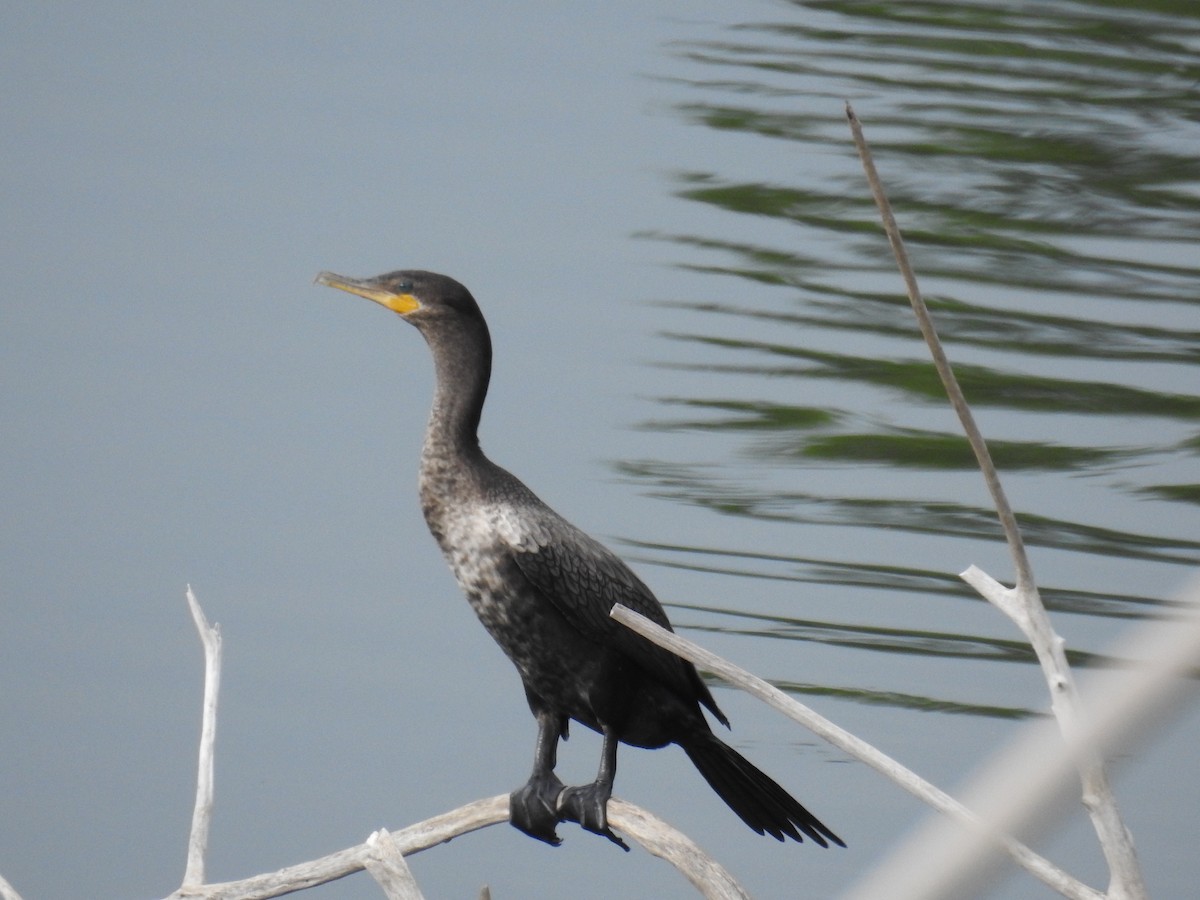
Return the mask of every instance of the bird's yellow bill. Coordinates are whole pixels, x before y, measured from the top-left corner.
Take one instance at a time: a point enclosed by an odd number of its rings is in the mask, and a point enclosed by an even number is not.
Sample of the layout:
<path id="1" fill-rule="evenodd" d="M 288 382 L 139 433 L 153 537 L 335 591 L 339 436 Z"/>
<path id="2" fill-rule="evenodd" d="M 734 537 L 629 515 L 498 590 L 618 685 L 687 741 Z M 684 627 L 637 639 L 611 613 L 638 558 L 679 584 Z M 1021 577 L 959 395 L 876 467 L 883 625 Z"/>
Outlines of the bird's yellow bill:
<path id="1" fill-rule="evenodd" d="M 372 280 L 362 280 L 345 277 L 331 272 L 323 271 L 316 276 L 315 283 L 339 289 L 371 300 L 401 315 L 410 313 L 421 307 L 419 301 L 410 293 L 396 293 L 380 286 Z"/>

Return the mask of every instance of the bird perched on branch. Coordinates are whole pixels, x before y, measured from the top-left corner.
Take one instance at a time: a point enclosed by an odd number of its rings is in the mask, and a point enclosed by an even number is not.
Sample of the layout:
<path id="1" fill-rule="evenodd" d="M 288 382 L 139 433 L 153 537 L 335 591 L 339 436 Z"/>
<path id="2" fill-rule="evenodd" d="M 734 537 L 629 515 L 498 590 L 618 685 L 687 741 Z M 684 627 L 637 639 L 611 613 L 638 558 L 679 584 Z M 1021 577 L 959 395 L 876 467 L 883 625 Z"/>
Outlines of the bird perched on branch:
<path id="1" fill-rule="evenodd" d="M 617 602 L 670 629 L 664 609 L 648 588 L 616 555 L 553 511 L 512 474 L 490 461 L 480 449 L 477 432 L 490 378 L 492 347 L 485 319 L 470 292 L 452 278 L 424 271 L 399 271 L 364 280 L 321 272 L 316 282 L 373 300 L 418 328 L 431 350 L 436 372 L 436 387 L 420 463 L 420 499 L 426 522 L 480 621 L 518 669 L 538 729 L 532 773 L 527 783 L 510 795 L 510 820 L 520 831 L 557 846 L 556 824 L 570 820 L 629 849 L 607 824 L 607 802 L 612 792 L 619 742 L 650 749 L 678 743 L 717 795 L 753 830 L 777 838 L 845 846 L 835 834 L 775 782 L 715 736 L 701 707 L 728 728 L 728 722 L 693 666 L 611 620 L 608 613 Z M 569 719 L 579 722 L 604 736 L 596 781 L 584 786 L 565 787 L 555 773 L 558 741 L 567 737 Z"/>

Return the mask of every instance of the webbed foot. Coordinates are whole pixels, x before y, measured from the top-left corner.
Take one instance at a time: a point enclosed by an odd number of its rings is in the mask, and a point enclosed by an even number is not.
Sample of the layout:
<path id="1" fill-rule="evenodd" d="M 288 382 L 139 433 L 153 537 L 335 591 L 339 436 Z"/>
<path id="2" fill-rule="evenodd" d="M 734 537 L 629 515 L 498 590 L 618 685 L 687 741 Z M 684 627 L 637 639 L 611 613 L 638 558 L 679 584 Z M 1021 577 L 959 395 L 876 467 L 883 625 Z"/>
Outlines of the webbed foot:
<path id="1" fill-rule="evenodd" d="M 510 823 L 519 830 L 530 836 L 554 846 L 562 843 L 556 832 L 556 825 L 562 819 L 558 812 L 558 800 L 564 789 L 564 785 L 552 771 L 544 774 L 532 776 L 526 784 L 510 794 Z"/>
<path id="2" fill-rule="evenodd" d="M 569 787 L 562 791 L 558 804 L 558 815 L 560 820 L 577 822 L 586 830 L 604 836 L 628 852 L 630 847 L 610 829 L 607 819 L 607 803 L 611 795 L 611 786 L 594 783 L 585 786 Z"/>

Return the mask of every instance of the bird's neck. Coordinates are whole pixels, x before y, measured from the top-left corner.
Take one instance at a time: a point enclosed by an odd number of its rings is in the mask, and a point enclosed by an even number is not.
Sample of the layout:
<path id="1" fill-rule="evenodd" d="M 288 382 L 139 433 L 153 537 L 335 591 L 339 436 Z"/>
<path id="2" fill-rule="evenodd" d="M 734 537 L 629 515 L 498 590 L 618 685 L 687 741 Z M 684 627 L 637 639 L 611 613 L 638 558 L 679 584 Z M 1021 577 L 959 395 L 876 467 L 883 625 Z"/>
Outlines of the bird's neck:
<path id="1" fill-rule="evenodd" d="M 427 337 L 434 358 L 436 379 L 433 403 L 426 431 L 422 456 L 422 476 L 441 480 L 455 473 L 462 475 L 475 469 L 482 458 L 477 432 L 490 378 L 491 348 L 485 325 L 480 328 Z"/>

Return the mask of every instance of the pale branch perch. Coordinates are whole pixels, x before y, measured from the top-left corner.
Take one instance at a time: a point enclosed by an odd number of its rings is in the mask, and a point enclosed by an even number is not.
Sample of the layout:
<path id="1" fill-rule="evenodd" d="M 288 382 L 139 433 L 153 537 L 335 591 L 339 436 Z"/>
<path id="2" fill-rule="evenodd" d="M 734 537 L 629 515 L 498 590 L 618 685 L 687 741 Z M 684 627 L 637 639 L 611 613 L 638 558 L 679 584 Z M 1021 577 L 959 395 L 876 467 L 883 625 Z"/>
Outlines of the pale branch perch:
<path id="1" fill-rule="evenodd" d="M 859 122 L 848 102 L 846 113 L 868 182 L 920 328 L 948 396 L 959 418 L 995 504 L 1016 570 L 1016 586 L 1010 594 L 991 582 L 983 595 L 1013 619 L 1033 647 L 1050 689 L 1052 710 L 1065 739 L 1070 741 L 1078 726 L 1079 706 L 1073 677 L 1066 659 L 1063 641 L 1054 631 L 1037 588 L 1020 531 L 985 442 L 939 340 L 907 256 L 905 246 Z M 1083 801 L 1091 819 L 1110 870 L 1109 896 L 1115 900 L 1145 900 L 1147 894 L 1132 838 L 1123 822 L 1107 777 L 1104 761 L 1099 755 L 1079 754 Z M 985 583 L 978 570 L 968 570 L 974 582 Z"/>
<path id="2" fill-rule="evenodd" d="M 205 673 L 202 721 L 195 802 L 183 884 L 203 884 L 205 879 L 205 864 L 213 807 L 215 739 L 217 707 L 220 683 L 222 648 L 220 628 L 217 624 L 210 625 L 189 584 L 186 591 L 187 601 L 204 649 Z"/>
<path id="3" fill-rule="evenodd" d="M 723 867 L 709 857 L 687 837 L 656 817 L 634 805 L 615 797 L 609 801 L 608 816 L 610 825 L 654 855 L 671 863 L 709 900 L 748 900 L 749 896 Z M 368 867 L 368 860 L 379 857 L 377 831 L 368 841 L 321 858 L 238 881 L 204 885 L 185 885 L 167 899 L 202 898 L 206 900 L 262 900 L 337 880 Z M 491 825 L 508 822 L 508 795 L 498 795 L 409 826 L 388 835 L 391 851 L 407 856 L 449 841 L 456 837 Z"/>
<path id="4" fill-rule="evenodd" d="M 959 802 L 885 754 L 821 716 L 767 682 L 619 604 L 610 612 L 614 619 L 650 640 L 758 698 L 838 748 L 875 769 L 939 811 L 982 833 L 1036 878 L 1072 900 L 1103 900 L 1104 895 L 1084 884 L 1011 837 L 997 832 Z"/>
<path id="5" fill-rule="evenodd" d="M 185 880 L 168 899 L 201 898 L 208 900 L 252 900 L 275 897 L 333 881 L 366 868 L 390 898 L 420 900 L 421 894 L 403 857 L 449 841 L 453 838 L 510 819 L 508 794 L 474 802 L 395 832 L 375 831 L 366 842 L 308 862 L 234 882 L 207 884 L 203 882 L 207 843 L 212 806 L 212 780 L 217 702 L 220 682 L 221 640 L 219 626 L 210 626 L 189 585 L 186 597 L 205 649 L 206 671 L 198 785 Z M 679 870 L 708 900 L 748 900 L 748 896 L 728 872 L 687 837 L 662 820 L 632 804 L 614 797 L 608 803 L 609 824 Z M 0 877 L 0 900 L 22 900 L 9 884 Z"/>

